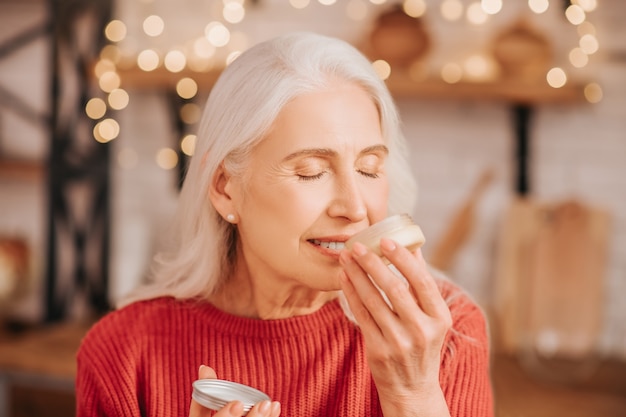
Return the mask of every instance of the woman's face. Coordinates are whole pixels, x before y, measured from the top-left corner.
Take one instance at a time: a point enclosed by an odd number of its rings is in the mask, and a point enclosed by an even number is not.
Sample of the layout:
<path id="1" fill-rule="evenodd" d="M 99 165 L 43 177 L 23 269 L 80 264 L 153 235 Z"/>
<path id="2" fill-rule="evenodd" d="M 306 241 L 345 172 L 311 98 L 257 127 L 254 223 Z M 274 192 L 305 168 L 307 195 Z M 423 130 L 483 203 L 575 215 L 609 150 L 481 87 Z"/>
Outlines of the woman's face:
<path id="1" fill-rule="evenodd" d="M 250 274 L 262 279 L 295 281 L 296 285 L 326 291 L 339 289 L 339 267 L 338 256 L 348 237 L 387 216 L 388 182 L 385 167 L 388 151 L 382 136 L 378 111 L 369 95 L 356 86 L 338 84 L 327 90 L 300 96 L 285 106 L 269 134 L 252 152 L 245 180 L 232 179 L 233 200 L 239 217 L 238 228 L 243 259 Z"/>

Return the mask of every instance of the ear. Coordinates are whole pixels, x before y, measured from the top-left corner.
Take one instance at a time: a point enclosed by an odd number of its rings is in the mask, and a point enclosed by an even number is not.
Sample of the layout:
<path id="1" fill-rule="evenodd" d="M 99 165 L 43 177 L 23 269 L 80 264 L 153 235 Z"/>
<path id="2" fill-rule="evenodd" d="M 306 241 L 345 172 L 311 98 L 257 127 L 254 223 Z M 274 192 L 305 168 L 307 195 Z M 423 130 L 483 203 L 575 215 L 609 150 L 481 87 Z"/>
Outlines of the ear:
<path id="1" fill-rule="evenodd" d="M 214 174 L 209 187 L 209 197 L 211 202 L 218 212 L 225 218 L 229 214 L 237 214 L 235 206 L 235 202 L 232 197 L 231 193 L 233 186 L 231 177 L 222 164 L 220 164 Z"/>

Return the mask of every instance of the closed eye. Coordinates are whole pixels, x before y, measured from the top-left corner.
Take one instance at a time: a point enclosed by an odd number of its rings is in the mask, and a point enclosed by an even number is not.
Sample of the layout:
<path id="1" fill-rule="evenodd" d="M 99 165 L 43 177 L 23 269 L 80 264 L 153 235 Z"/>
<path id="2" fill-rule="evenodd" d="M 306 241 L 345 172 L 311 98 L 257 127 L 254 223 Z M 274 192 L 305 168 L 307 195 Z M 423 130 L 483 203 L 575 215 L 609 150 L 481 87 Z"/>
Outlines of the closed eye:
<path id="1" fill-rule="evenodd" d="M 302 181 L 313 181 L 321 178 L 325 173 L 325 171 L 323 171 L 319 173 L 314 175 L 307 175 L 297 174 L 299 180 Z"/>
<path id="2" fill-rule="evenodd" d="M 359 173 L 364 176 L 368 178 L 374 178 L 372 179 L 379 178 L 379 174 L 377 173 L 373 173 L 360 170 L 358 170 Z"/>

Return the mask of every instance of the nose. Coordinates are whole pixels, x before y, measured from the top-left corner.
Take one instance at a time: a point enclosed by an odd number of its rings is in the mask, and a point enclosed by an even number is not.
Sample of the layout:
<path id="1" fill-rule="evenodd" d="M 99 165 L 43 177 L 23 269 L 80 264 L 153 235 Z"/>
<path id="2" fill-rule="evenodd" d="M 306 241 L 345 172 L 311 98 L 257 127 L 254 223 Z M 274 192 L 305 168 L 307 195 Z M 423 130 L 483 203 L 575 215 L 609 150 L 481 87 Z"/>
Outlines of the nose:
<path id="1" fill-rule="evenodd" d="M 357 222 L 361 221 L 367 217 L 367 209 L 364 197 L 364 184 L 359 184 L 354 172 L 337 177 L 334 187 L 334 195 L 328 210 L 329 216 L 346 218 L 352 222 Z"/>

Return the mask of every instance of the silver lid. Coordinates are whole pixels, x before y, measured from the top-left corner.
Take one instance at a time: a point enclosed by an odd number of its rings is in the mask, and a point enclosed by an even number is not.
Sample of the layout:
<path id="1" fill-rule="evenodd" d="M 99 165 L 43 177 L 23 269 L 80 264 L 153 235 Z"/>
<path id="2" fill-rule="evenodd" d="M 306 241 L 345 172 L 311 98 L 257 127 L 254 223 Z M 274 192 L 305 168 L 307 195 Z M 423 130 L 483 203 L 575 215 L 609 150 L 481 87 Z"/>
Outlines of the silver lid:
<path id="1" fill-rule="evenodd" d="M 192 397 L 195 401 L 205 407 L 216 411 L 224 407 L 227 403 L 237 400 L 243 402 L 244 414 L 248 412 L 254 405 L 264 400 L 270 400 L 269 396 L 262 392 L 254 388 L 241 384 L 230 381 L 215 379 L 202 379 L 194 382 Z"/>

